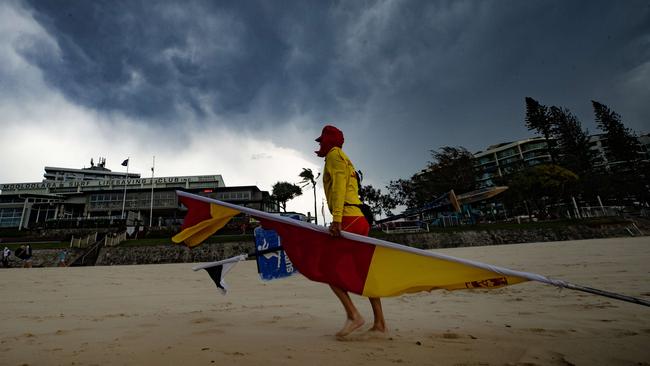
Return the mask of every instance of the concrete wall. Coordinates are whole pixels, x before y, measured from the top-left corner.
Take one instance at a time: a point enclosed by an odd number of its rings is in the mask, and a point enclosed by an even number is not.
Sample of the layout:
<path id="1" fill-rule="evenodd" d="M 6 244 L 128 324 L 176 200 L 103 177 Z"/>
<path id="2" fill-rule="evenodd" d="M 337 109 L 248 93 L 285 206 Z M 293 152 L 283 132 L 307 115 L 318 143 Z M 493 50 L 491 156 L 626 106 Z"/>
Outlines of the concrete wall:
<path id="1" fill-rule="evenodd" d="M 425 249 L 493 245 L 523 243 L 558 241 L 616 237 L 631 237 L 626 225 L 608 225 L 601 227 L 573 226 L 558 228 L 553 228 L 518 230 L 491 230 L 465 231 L 438 233 L 406 234 L 399 234 L 388 237 L 387 240 L 414 247 Z"/>
<path id="2" fill-rule="evenodd" d="M 205 262 L 216 261 L 237 255 L 251 253 L 254 249 L 254 243 L 252 242 L 240 242 L 209 244 L 204 244 L 192 249 L 179 245 L 169 245 L 138 247 L 106 247 L 101 250 L 96 265 L 103 265 L 153 264 L 170 263 Z"/>
<path id="3" fill-rule="evenodd" d="M 388 236 L 383 239 L 414 247 L 425 249 L 506 244 L 532 242 L 541 242 L 616 237 L 631 237 L 627 229 L 631 226 L 627 224 L 607 225 L 594 227 L 582 226 L 573 226 L 554 228 L 545 228 L 521 230 L 486 230 L 412 234 L 397 234 Z M 137 247 L 109 247 L 101 249 L 96 265 L 119 265 L 200 262 L 216 261 L 240 254 L 253 252 L 255 244 L 251 241 L 213 244 L 204 244 L 193 249 L 178 245 L 168 245 Z M 60 250 L 34 250 L 33 267 L 52 266 L 57 266 L 57 255 Z M 79 250 L 72 250 L 69 255 L 68 263 L 80 254 Z M 645 234 L 650 233 L 650 228 L 645 225 L 639 225 Z M 13 255 L 11 264 L 15 267 L 21 265 Z"/>
<path id="4" fill-rule="evenodd" d="M 541 242 L 616 237 L 629 237 L 630 233 L 626 229 L 627 225 L 608 225 L 599 227 L 575 226 L 526 230 L 497 230 L 463 231 L 453 232 L 392 235 L 383 239 L 406 245 L 424 249 L 507 244 L 531 242 Z M 240 254 L 253 252 L 255 243 L 251 242 L 242 242 L 211 244 L 204 244 L 193 249 L 182 246 L 123 247 L 105 248 L 101 250 L 97 265 L 108 265 L 143 264 L 216 261 Z"/>

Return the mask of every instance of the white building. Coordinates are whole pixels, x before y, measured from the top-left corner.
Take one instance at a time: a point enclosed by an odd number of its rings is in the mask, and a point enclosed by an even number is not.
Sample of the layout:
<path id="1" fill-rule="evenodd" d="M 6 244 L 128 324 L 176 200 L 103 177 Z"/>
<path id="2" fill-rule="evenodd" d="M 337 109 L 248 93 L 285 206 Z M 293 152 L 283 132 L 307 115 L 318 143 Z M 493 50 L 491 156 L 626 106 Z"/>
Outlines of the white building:
<path id="1" fill-rule="evenodd" d="M 277 205 L 271 202 L 269 193 L 253 186 L 226 187 L 221 175 L 179 176 L 169 177 L 141 178 L 140 174 L 112 172 L 104 167 L 103 162 L 96 166 L 80 169 L 45 167 L 44 181 L 38 182 L 12 183 L 0 184 L 0 227 L 30 228 L 35 227 L 58 227 L 64 223 L 82 226 L 87 222 L 121 223 L 127 217 L 148 225 L 151 217 L 154 225 L 170 221 L 178 222 L 184 216 L 175 191 L 182 190 L 266 211 L 278 211 Z"/>
<path id="2" fill-rule="evenodd" d="M 510 142 L 502 143 L 490 146 L 487 150 L 478 152 L 474 154 L 475 161 L 474 166 L 478 175 L 477 180 L 479 188 L 492 186 L 496 185 L 493 179 L 510 175 L 525 168 L 551 162 L 551 157 L 548 151 L 548 141 L 542 137 L 536 137 Z"/>

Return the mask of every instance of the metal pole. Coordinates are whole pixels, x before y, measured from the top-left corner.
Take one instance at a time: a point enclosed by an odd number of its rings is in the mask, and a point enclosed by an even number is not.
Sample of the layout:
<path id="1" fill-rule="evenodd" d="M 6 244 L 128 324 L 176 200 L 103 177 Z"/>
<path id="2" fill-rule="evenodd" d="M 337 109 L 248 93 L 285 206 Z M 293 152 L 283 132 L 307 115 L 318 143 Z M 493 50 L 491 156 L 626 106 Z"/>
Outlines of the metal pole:
<path id="1" fill-rule="evenodd" d="M 574 197 L 572 195 L 572 199 L 575 211 L 576 218 L 581 218 L 576 201 Z"/>
<path id="2" fill-rule="evenodd" d="M 151 167 L 152 175 L 151 182 L 152 186 L 151 191 L 151 199 L 150 214 L 150 218 L 149 227 L 152 227 L 153 211 L 154 188 L 154 180 L 155 160 L 155 156 L 153 156 L 152 169 Z"/>
<path id="3" fill-rule="evenodd" d="M 124 190 L 123 199 L 123 204 L 122 209 L 121 218 L 124 219 L 125 203 L 126 194 L 127 186 L 128 173 L 128 169 L 130 162 L 130 158 L 127 158 L 127 163 L 126 168 L 127 168 L 125 176 Z"/>
<path id="4" fill-rule="evenodd" d="M 604 208 L 603 204 L 599 195 L 597 195 L 597 198 L 599 203 L 604 216 L 606 216 L 606 212 Z"/>
<path id="5" fill-rule="evenodd" d="M 531 222 L 531 217 L 529 209 L 527 203 L 528 202 L 524 200 L 524 202 L 528 218 L 528 222 Z"/>
<path id="6" fill-rule="evenodd" d="M 317 207 L 316 187 L 316 185 L 313 185 L 314 203 L 314 216 L 315 224 L 318 225 Z"/>
<path id="7" fill-rule="evenodd" d="M 21 231 L 23 228 L 24 218 L 27 205 L 28 201 L 28 198 L 25 198 L 23 209 L 21 214 L 21 218 L 18 230 Z"/>

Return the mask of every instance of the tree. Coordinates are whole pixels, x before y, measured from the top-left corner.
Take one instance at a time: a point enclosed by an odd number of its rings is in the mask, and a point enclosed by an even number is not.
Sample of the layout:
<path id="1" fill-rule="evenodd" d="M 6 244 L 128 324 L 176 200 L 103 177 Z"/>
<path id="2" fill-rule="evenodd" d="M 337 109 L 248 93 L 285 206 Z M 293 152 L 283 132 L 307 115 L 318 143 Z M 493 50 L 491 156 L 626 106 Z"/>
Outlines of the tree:
<path id="1" fill-rule="evenodd" d="M 589 147 L 589 143 L 588 132 L 582 130 L 581 124 L 575 115 L 572 114 L 568 109 L 552 106 L 549 111 L 548 114 L 553 127 L 552 134 L 557 143 L 560 153 L 558 158 L 560 165 L 572 171 L 582 175 L 592 171 L 592 166 L 593 154 Z"/>
<path id="2" fill-rule="evenodd" d="M 316 189 L 316 180 L 320 176 L 319 172 L 315 177 L 312 170 L 308 168 L 303 168 L 302 172 L 299 175 L 302 179 L 301 183 L 303 183 L 302 189 L 303 188 L 311 183 L 313 191 L 314 197 L 314 215 L 315 223 L 318 224 L 317 213 Z"/>
<path id="3" fill-rule="evenodd" d="M 272 187 L 272 195 L 273 199 L 279 203 L 282 208 L 285 213 L 286 211 L 286 202 L 302 194 L 302 189 L 297 185 L 286 182 L 276 182 Z"/>
<path id="4" fill-rule="evenodd" d="M 555 164 L 556 160 L 555 152 L 553 148 L 551 137 L 553 136 L 553 125 L 550 118 L 547 107 L 530 97 L 525 97 L 526 109 L 525 123 L 529 130 L 536 131 L 540 134 L 547 140 L 548 152 L 551 157 L 552 164 Z"/>
<path id="5" fill-rule="evenodd" d="M 452 190 L 463 192 L 474 190 L 476 186 L 476 173 L 474 167 L 474 158 L 472 154 L 463 147 L 443 147 L 437 151 L 430 151 L 434 160 L 428 164 L 427 174 L 424 177 L 429 185 L 434 197 Z"/>
<path id="6" fill-rule="evenodd" d="M 605 134 L 607 141 L 608 158 L 613 161 L 623 161 L 627 162 L 637 160 L 639 157 L 638 152 L 640 147 L 638 140 L 631 131 L 622 124 L 621 117 L 616 112 L 612 111 L 605 105 L 592 100 L 596 121 L 598 126 Z"/>
<path id="7" fill-rule="evenodd" d="M 476 174 L 473 163 L 473 155 L 463 147 L 447 147 L 441 147 L 438 151 L 431 150 L 433 161 L 429 162 L 426 169 L 414 175 L 408 180 L 401 179 L 390 182 L 388 186 L 389 194 L 396 204 L 405 205 L 409 208 L 419 207 L 429 202 L 434 198 L 453 189 L 457 192 L 464 192 L 473 190 L 476 186 Z"/>
<path id="8" fill-rule="evenodd" d="M 382 194 L 381 189 L 376 189 L 371 185 L 367 185 L 360 187 L 359 192 L 360 197 L 362 201 L 370 206 L 374 214 L 378 216 L 383 213 L 387 216 L 392 216 L 392 211 L 398 204 L 388 195 Z"/>
<path id="9" fill-rule="evenodd" d="M 394 202 L 398 205 L 403 205 L 409 207 L 414 207 L 418 206 L 419 199 L 416 195 L 416 191 L 415 184 L 412 177 L 411 179 L 403 179 L 391 180 L 386 188 L 388 189 L 389 195 Z"/>
<path id="10" fill-rule="evenodd" d="M 508 197 L 515 202 L 529 202 L 532 206 L 531 208 L 543 214 L 547 211 L 547 206 L 556 204 L 568 196 L 572 191 L 579 179 L 577 175 L 569 170 L 557 165 L 547 164 L 549 165 L 540 165 L 521 171 L 513 176 L 509 183 Z"/>

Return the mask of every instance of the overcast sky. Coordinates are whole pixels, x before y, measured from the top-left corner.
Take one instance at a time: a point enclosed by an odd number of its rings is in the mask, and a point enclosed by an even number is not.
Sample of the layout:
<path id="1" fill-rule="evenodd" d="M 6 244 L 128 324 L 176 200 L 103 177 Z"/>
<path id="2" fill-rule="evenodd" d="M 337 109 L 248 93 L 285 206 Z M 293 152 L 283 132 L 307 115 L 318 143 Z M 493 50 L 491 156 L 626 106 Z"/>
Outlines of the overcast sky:
<path id="1" fill-rule="evenodd" d="M 636 132 L 650 131 L 650 2 L 646 1 L 270 1 L 114 1 L 11 1 L 0 1 L 0 183 L 41 182 L 44 166 L 88 167 L 91 158 L 106 157 L 109 170 L 123 171 L 120 162 L 130 156 L 130 171 L 149 176 L 153 154 L 156 158 L 156 176 L 221 174 L 227 186 L 255 184 L 268 191 L 276 181 L 296 182 L 303 166 L 320 172 L 324 162 L 313 153 L 317 146 L 314 140 L 326 122 L 338 126 L 346 134 L 344 149 L 365 175 L 365 183 L 383 189 L 390 180 L 410 177 L 430 161 L 430 150 L 446 146 L 463 146 L 474 153 L 492 144 L 533 136 L 524 126 L 524 97 L 531 96 L 544 104 L 568 107 L 591 133 L 596 132 L 590 100 L 600 100 L 621 115 L 625 124 Z M 289 204 L 288 208 L 304 212 L 313 207 L 311 191 Z"/>

